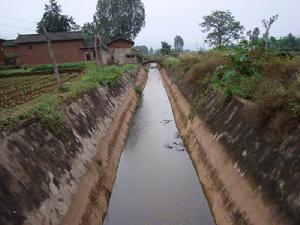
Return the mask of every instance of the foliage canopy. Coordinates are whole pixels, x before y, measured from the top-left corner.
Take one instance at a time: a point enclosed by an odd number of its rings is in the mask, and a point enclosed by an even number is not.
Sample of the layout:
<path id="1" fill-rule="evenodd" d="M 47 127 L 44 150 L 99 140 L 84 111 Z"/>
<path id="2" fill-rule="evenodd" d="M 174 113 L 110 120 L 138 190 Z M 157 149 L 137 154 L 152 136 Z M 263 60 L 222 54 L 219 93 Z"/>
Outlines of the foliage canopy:
<path id="1" fill-rule="evenodd" d="M 145 12 L 144 5 L 141 0 L 98 0 L 96 11 L 94 18 L 94 25 L 96 32 L 100 35 L 102 40 L 106 41 L 111 41 L 118 38 L 122 38 L 130 40 L 134 40 L 137 35 L 145 25 Z"/>
<path id="2" fill-rule="evenodd" d="M 174 42 L 174 47 L 176 52 L 183 52 L 184 42 L 183 38 L 181 36 L 177 35 L 176 37 L 175 35 Z"/>
<path id="3" fill-rule="evenodd" d="M 208 32 L 208 34 L 206 40 L 210 45 L 224 45 L 232 43 L 232 42 L 241 38 L 244 30 L 244 28 L 240 23 L 240 22 L 235 20 L 235 18 L 230 11 L 226 11 L 216 10 L 211 13 L 211 15 L 205 16 L 203 17 L 204 21 L 199 25 L 204 28 L 202 32 Z"/>
<path id="4" fill-rule="evenodd" d="M 49 32 L 64 32 L 76 30 L 79 30 L 79 26 L 75 23 L 73 17 L 71 17 L 67 15 L 62 14 L 62 10 L 60 5 L 55 1 L 57 0 L 49 0 L 49 5 L 45 4 L 45 11 L 41 20 L 38 22 L 37 27 L 37 32 L 40 33 L 44 33 L 43 28 L 44 25 L 46 29 Z"/>
<path id="5" fill-rule="evenodd" d="M 160 51 L 162 55 L 170 55 L 171 53 L 171 47 L 168 43 L 163 41 L 164 42 L 161 42 L 162 47 Z"/>

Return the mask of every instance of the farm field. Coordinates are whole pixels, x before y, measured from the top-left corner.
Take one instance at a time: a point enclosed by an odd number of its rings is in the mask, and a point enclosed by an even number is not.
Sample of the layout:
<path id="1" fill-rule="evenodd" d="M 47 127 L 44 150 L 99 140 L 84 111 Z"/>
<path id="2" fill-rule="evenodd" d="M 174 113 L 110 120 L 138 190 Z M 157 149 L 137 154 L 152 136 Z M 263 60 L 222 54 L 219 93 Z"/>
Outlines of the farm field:
<path id="1" fill-rule="evenodd" d="M 51 72 L 47 75 L 23 75 L 22 70 L 19 75 L 16 70 L 8 71 L 10 70 L 5 71 L 6 74 L 13 74 L 7 77 L 0 77 L 0 129 L 3 128 L 12 126 L 25 119 L 34 116 L 43 120 L 48 120 L 53 117 L 55 121 L 60 110 L 60 105 L 66 101 L 76 97 L 81 93 L 97 87 L 98 85 L 110 87 L 116 83 L 124 72 L 137 68 L 136 65 L 108 66 L 97 68 L 95 63 L 82 63 L 78 65 L 79 72 L 69 72 L 61 73 L 61 80 L 63 84 L 63 89 L 57 89 L 55 76 Z M 70 64 L 61 66 L 76 68 L 76 64 Z M 43 70 L 48 66 L 42 65 L 38 70 Z"/>
<path id="2" fill-rule="evenodd" d="M 36 76 L 16 77 L 1 79 L 0 86 L 0 110 L 17 106 L 36 98 L 43 94 L 48 93 L 55 90 L 56 86 L 56 78 L 52 75 Z M 64 83 L 73 81 L 79 79 L 81 75 L 74 73 L 70 74 L 61 74 L 61 78 Z"/>

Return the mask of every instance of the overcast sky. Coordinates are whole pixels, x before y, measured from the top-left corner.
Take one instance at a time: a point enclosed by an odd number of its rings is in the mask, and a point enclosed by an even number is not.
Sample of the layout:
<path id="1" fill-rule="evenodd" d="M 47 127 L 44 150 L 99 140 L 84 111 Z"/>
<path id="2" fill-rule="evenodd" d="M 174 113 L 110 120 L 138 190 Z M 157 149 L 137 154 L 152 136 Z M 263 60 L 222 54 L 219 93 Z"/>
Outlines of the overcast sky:
<path id="1" fill-rule="evenodd" d="M 248 1 L 242 0 L 143 0 L 146 11 L 146 25 L 135 40 L 137 45 L 145 44 L 149 47 L 160 48 L 160 42 L 164 40 L 173 45 L 175 35 L 181 35 L 186 43 L 185 48 L 194 49 L 197 47 L 203 47 L 203 41 L 205 37 L 198 24 L 202 21 L 202 17 L 211 13 L 211 11 L 219 9 L 232 11 L 233 15 L 245 26 L 247 30 L 252 29 L 257 26 L 261 27 L 261 23 L 262 19 L 271 17 L 272 15 L 279 14 L 280 18 L 273 27 L 271 31 L 271 35 L 278 37 L 291 33 L 300 36 L 300 0 L 252 0 Z M 36 22 L 42 17 L 44 5 L 49 0 L 1 0 L 0 25 L 0 37 L 6 39 L 11 39 L 16 37 L 18 33 L 34 33 L 36 25 L 31 22 Z M 73 16 L 76 22 L 80 25 L 91 20 L 95 11 L 97 0 L 58 0 L 62 7 L 64 13 Z M 16 21 L 8 18 L 18 19 L 27 22 Z"/>

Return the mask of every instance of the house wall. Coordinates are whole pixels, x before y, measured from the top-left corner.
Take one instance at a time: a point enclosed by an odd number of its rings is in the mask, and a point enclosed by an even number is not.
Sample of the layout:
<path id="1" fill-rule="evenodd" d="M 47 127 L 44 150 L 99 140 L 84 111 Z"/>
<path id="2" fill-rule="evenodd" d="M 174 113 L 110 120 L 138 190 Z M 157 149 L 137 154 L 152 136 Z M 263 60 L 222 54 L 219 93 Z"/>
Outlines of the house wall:
<path id="1" fill-rule="evenodd" d="M 109 44 L 108 43 L 108 47 L 112 49 L 127 48 L 131 48 L 133 45 L 130 43 L 126 41 L 122 40 L 118 40 L 118 41 L 113 42 Z"/>
<path id="2" fill-rule="evenodd" d="M 3 42 L 0 42 L 0 66 L 4 65 L 5 64 L 5 60 L 4 51 Z"/>
<path id="3" fill-rule="evenodd" d="M 49 53 L 47 43 L 29 43 L 27 44 L 19 44 L 18 49 L 18 60 L 17 65 L 29 65 L 48 64 L 52 62 Z M 70 62 L 85 61 L 85 53 L 82 49 L 84 48 L 84 40 L 79 40 L 77 41 L 70 41 L 56 42 L 52 42 L 53 49 L 56 59 L 57 63 L 65 63 Z"/>
<path id="4" fill-rule="evenodd" d="M 5 47 L 4 48 L 4 55 L 13 55 L 11 54 L 17 55 L 18 54 L 17 50 L 18 52 L 18 47 L 16 46 L 7 46 Z"/>
<path id="5" fill-rule="evenodd" d="M 112 55 L 113 63 L 118 65 L 129 64 L 133 64 L 137 63 L 137 60 L 135 52 L 133 52 L 132 48 L 119 48 L 117 49 L 109 49 L 110 54 Z M 129 58 L 128 56 L 135 56 Z"/>

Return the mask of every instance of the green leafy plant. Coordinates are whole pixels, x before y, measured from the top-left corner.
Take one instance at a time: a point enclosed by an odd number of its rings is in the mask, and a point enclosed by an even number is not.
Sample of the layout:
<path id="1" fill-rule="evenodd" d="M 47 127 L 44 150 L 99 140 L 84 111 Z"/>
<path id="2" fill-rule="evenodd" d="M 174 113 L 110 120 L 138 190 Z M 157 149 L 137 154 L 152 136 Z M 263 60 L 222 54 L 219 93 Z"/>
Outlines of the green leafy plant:
<path id="1" fill-rule="evenodd" d="M 134 89 L 138 95 L 142 96 L 143 92 L 142 87 L 138 85 L 134 85 Z"/>

